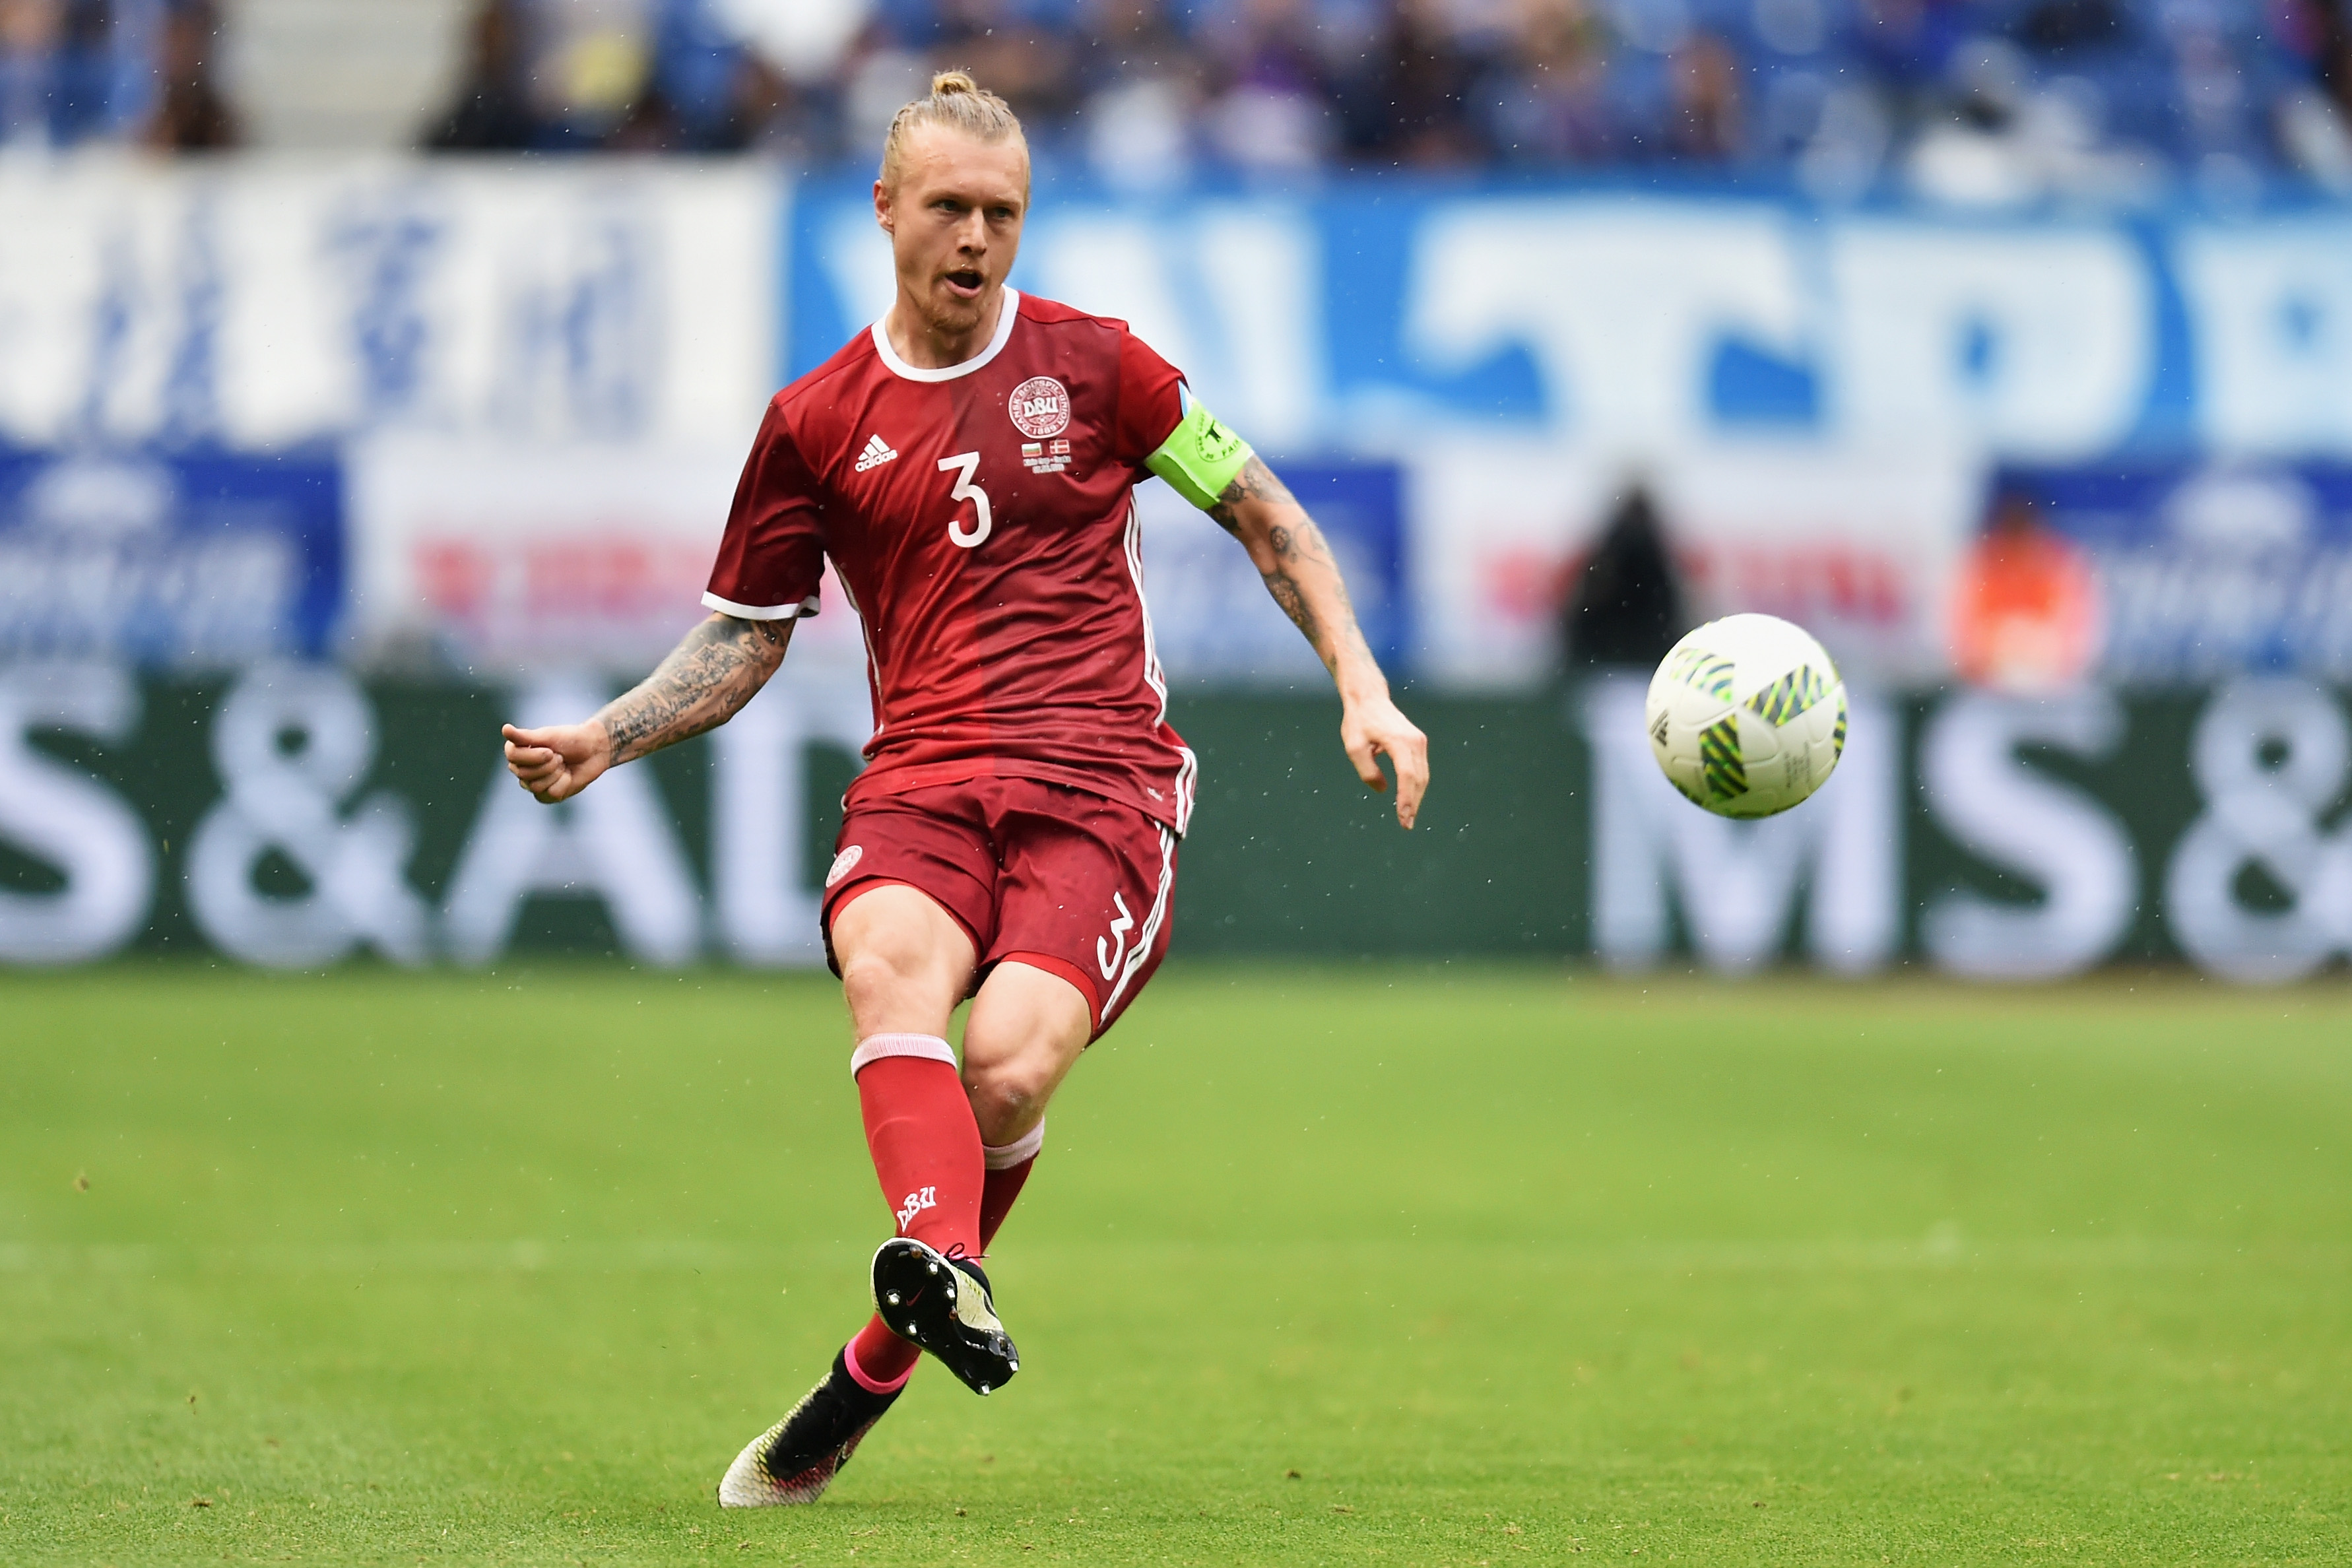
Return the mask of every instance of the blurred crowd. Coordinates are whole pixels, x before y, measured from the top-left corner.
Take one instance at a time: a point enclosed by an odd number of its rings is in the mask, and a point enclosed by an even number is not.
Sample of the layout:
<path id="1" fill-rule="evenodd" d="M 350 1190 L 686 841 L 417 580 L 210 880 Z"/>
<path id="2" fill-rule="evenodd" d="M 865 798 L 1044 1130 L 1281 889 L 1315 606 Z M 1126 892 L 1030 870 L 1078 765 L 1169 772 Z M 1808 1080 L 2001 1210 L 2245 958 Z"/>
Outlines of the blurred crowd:
<path id="1" fill-rule="evenodd" d="M 1930 193 L 1961 198 L 2158 194 L 2185 181 L 2227 193 L 2290 173 L 2352 191 L 2352 0 L 476 0 L 446 103 L 419 132 L 432 150 L 761 153 L 814 165 L 870 161 L 890 113 L 943 65 L 963 65 L 1016 105 L 1041 159 L 1085 164 L 1113 182 L 1148 187 L 1204 174 L 1287 174 L 1330 169 L 1668 170 L 1790 177 L 1822 195 L 1857 195 L 1895 176 Z M 0 142 L 57 144 L 100 138 L 199 148 L 234 142 L 238 122 L 212 70 L 221 17 L 213 0 L 0 0 Z"/>
<path id="2" fill-rule="evenodd" d="M 213 58 L 221 21 L 214 0 L 0 0 L 0 150 L 46 149 L 89 142 L 134 142 L 173 151 L 224 147 L 238 141 L 239 123 L 218 86 Z"/>
<path id="3" fill-rule="evenodd" d="M 1823 195 L 1861 193 L 1898 169 L 1936 194 L 1995 199 L 2049 192 L 2109 195 L 2167 188 L 2179 176 L 2241 187 L 2289 170 L 2352 189 L 2352 0 L 484 0 L 475 20 L 467 78 L 433 146 L 770 152 L 813 163 L 868 159 L 890 114 L 943 65 L 963 65 L 1015 104 L 1041 156 L 1086 163 L 1114 183 L 1150 186 L 1212 171 L 1282 174 L 1334 168 L 1676 169 L 1792 175 Z"/>

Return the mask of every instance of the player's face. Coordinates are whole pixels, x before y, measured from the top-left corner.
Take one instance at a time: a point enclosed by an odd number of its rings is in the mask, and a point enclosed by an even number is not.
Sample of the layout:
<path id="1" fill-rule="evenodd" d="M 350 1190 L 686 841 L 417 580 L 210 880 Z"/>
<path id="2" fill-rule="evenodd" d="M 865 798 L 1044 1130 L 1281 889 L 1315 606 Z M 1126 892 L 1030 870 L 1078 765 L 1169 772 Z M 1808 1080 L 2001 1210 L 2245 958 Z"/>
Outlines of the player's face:
<path id="1" fill-rule="evenodd" d="M 1016 138 L 992 144 L 980 142 L 948 127 L 926 124 L 914 130 L 902 149 L 901 176 L 895 190 L 877 183 L 874 191 L 877 219 L 891 235 L 899 289 L 935 330 L 955 334 L 969 332 L 980 324 L 1013 264 L 1027 205 L 1030 165 L 1024 143 Z"/>

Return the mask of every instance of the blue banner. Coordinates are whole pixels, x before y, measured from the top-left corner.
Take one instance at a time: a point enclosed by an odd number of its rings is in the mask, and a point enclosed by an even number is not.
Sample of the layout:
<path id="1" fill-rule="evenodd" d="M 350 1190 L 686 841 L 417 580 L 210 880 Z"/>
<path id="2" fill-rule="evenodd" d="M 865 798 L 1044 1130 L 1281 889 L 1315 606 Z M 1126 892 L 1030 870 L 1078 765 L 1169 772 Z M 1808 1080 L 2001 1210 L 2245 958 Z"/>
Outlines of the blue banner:
<path id="1" fill-rule="evenodd" d="M 345 599 L 344 488 L 341 463 L 330 452 L 306 451 L 260 456 L 218 452 L 37 451 L 0 448 L 0 654 L 12 658 L 103 657 L 170 666 L 223 667 L 289 655 L 314 657 L 329 652 Z"/>
<path id="2" fill-rule="evenodd" d="M 1276 608 L 1248 554 L 1234 539 L 1164 486 L 1148 485 L 1138 493 L 1145 520 L 1147 589 L 1160 656 L 1171 678 L 1181 682 L 1322 686 L 1328 678 L 1304 637 Z M 1316 518 L 1343 573 L 1366 640 L 1385 668 L 1401 673 L 1412 667 L 1413 648 L 1401 471 L 1392 462 L 1292 461 L 1276 456 L 1283 479 Z"/>
<path id="3" fill-rule="evenodd" d="M 2302 458 L 2352 453 L 2352 208 L 2327 205 L 2225 217 L 2187 205 L 2152 215 L 1836 207 L 1736 190 L 1659 194 L 1594 188 L 1446 189 L 1411 181 L 1357 180 L 1295 195 L 1210 193 L 1128 199 L 1067 184 L 1040 188 L 1013 283 L 1131 322 L 1238 428 L 1264 446 L 1408 451 L 1445 428 L 1528 428 L 1567 439 L 1660 450 L 1759 439 L 1833 447 L 1963 447 L 2015 461 L 2048 463 L 2213 449 Z M 791 216 L 787 374 L 804 373 L 888 306 L 894 279 L 866 186 L 820 180 L 800 186 Z"/>
<path id="4" fill-rule="evenodd" d="M 2099 586 L 2103 673 L 2118 679 L 2144 683 L 2195 682 L 2241 672 L 2289 672 L 2331 679 L 2352 673 L 2352 467 L 2305 463 L 2294 465 L 2199 467 L 2182 464 L 2013 470 L 2005 478 L 2011 489 L 2033 501 L 2042 521 L 2084 551 Z"/>

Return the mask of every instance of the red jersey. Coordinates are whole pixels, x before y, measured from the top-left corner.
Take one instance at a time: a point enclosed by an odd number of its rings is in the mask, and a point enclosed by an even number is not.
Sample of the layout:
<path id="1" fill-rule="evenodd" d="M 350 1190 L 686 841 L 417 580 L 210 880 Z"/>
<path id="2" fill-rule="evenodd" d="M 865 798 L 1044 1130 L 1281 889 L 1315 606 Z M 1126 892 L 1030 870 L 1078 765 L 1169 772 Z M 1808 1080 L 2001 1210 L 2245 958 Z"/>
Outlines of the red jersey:
<path id="1" fill-rule="evenodd" d="M 975 358 L 945 369 L 913 368 L 895 354 L 880 322 L 772 398 L 736 495 L 704 604 L 731 616 L 772 619 L 815 614 L 823 559 L 829 557 L 866 629 L 876 727 L 850 801 L 996 774 L 1059 783 L 1130 805 L 1182 834 L 1192 808 L 1196 760 L 1166 720 L 1166 689 L 1144 599 L 1139 523 L 1131 490 L 1183 415 L 1181 374 L 1118 322 L 1007 289 L 993 339 Z"/>

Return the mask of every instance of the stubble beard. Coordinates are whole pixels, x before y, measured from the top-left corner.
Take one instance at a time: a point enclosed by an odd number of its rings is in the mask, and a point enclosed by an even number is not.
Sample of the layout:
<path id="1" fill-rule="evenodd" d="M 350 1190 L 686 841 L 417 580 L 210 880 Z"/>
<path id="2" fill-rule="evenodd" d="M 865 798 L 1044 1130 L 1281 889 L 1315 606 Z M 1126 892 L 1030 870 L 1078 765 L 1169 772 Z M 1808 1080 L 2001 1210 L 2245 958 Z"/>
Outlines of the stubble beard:
<path id="1" fill-rule="evenodd" d="M 958 257 L 945 269 L 928 262 L 921 267 L 920 286 L 908 289 L 907 271 L 899 270 L 902 294 L 911 299 L 925 328 L 933 334 L 945 337 L 961 336 L 976 330 L 983 318 L 992 292 L 984 280 L 981 292 L 969 301 L 950 291 L 944 273 L 954 270 L 971 270 L 987 279 L 985 265 L 955 266 Z"/>
<path id="2" fill-rule="evenodd" d="M 982 323 L 994 290 L 984 284 L 981 292 L 969 300 L 949 292 L 941 279 L 927 291 L 923 301 L 925 312 L 932 331 L 943 336 L 961 336 L 976 331 Z"/>

